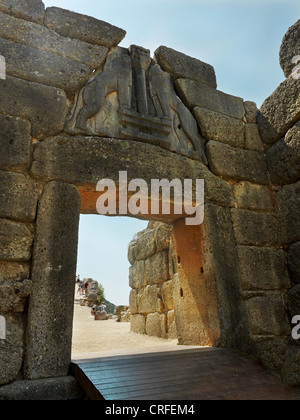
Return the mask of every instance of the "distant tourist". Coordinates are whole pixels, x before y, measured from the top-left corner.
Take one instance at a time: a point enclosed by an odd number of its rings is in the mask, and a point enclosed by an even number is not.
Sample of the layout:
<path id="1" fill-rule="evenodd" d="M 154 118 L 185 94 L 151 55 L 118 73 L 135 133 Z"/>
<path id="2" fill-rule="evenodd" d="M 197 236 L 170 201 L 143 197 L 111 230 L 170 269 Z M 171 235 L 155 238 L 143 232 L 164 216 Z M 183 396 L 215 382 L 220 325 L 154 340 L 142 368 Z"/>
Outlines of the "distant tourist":
<path id="1" fill-rule="evenodd" d="M 106 312 L 106 306 L 104 302 L 102 302 L 100 306 L 100 312 Z"/>

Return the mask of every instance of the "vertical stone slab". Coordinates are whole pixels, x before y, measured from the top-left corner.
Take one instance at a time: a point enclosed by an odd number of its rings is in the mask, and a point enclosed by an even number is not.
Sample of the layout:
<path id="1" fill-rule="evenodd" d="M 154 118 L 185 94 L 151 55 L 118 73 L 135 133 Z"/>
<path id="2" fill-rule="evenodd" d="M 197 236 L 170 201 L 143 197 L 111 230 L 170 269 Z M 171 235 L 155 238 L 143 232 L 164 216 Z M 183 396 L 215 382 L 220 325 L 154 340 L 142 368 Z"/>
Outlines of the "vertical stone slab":
<path id="1" fill-rule="evenodd" d="M 26 353 L 24 375 L 27 379 L 38 379 L 63 376 L 67 376 L 71 355 L 73 308 L 77 255 L 79 215 L 80 211 L 80 195 L 75 186 L 63 183 L 51 182 L 46 185 L 39 205 L 34 246 L 32 279 L 33 283 L 33 291 L 30 297 L 27 329 L 26 336 Z"/>

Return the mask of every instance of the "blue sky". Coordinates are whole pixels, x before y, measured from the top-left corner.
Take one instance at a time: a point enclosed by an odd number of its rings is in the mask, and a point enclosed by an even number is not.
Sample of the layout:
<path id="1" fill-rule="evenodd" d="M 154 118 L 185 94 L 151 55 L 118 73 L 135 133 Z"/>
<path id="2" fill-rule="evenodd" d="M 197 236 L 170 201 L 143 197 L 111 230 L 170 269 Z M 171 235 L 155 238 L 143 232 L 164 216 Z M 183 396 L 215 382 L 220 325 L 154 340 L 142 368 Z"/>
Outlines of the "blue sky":
<path id="1" fill-rule="evenodd" d="M 162 44 L 208 63 L 214 66 L 217 75 L 218 89 L 230 94 L 254 101 L 260 107 L 262 103 L 285 78 L 279 64 L 279 50 L 284 33 L 300 18 L 300 0 L 141 0 L 48 0 L 44 2 L 47 7 L 55 6 L 92 16 L 110 23 L 126 30 L 127 34 L 121 45 L 128 48 L 131 44 L 140 45 L 151 50 L 152 54 Z M 135 233 L 146 227 L 146 222 L 127 218 L 111 218 L 100 216 L 81 216 L 78 266 L 78 273 L 83 277 L 92 277 L 101 282 L 105 289 L 107 299 L 117 304 L 127 304 L 129 292 L 128 277 L 127 246 Z"/>

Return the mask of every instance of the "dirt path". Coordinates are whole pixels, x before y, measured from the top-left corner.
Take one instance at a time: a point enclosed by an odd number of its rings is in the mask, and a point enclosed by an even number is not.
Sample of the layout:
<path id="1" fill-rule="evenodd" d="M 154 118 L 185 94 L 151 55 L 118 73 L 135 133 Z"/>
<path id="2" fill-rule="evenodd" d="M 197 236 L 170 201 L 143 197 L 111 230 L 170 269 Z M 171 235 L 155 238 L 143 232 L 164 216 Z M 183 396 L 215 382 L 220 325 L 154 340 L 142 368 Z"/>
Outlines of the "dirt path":
<path id="1" fill-rule="evenodd" d="M 124 353 L 146 351 L 151 348 L 155 347 L 162 350 L 178 349 L 177 340 L 167 340 L 134 333 L 130 331 L 130 323 L 118 323 L 114 320 L 102 321 L 95 321 L 91 314 L 90 308 L 75 304 L 74 311 L 73 333 L 72 356 L 73 359 L 81 356 L 87 353 L 102 353 L 119 354 Z"/>

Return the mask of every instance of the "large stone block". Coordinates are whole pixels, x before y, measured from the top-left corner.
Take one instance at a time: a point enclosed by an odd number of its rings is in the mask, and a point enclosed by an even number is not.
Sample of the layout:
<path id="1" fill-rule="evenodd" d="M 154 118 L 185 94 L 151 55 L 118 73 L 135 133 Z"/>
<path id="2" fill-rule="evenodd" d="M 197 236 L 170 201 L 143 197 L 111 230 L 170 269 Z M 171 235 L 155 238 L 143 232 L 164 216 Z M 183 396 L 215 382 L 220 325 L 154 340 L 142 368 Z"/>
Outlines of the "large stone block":
<path id="1" fill-rule="evenodd" d="M 296 242 L 295 244 L 291 245 L 288 251 L 288 260 L 287 258 L 288 264 L 288 268 L 292 279 L 294 283 L 300 283 L 300 242 Z"/>
<path id="2" fill-rule="evenodd" d="M 218 112 L 213 111 L 206 109 L 202 107 L 195 107 L 193 112 L 200 127 L 202 135 L 208 140 L 213 140 L 228 144 L 234 146 L 244 148 L 244 124 L 242 121 L 232 117 L 227 116 Z"/>
<path id="3" fill-rule="evenodd" d="M 164 306 L 168 311 L 172 311 L 174 309 L 173 290 L 173 281 L 171 280 L 164 283 L 161 288 L 161 293 Z"/>
<path id="4" fill-rule="evenodd" d="M 129 282 L 130 287 L 133 289 L 138 289 L 142 287 L 147 285 L 147 279 L 145 273 L 145 262 L 146 261 L 142 260 L 140 261 L 136 261 L 133 266 L 130 267 Z"/>
<path id="5" fill-rule="evenodd" d="M 102 45 L 110 49 L 120 43 L 126 35 L 126 31 L 104 22 L 91 17 L 76 13 L 56 7 L 46 8 L 45 20 L 44 21 L 46 27 L 55 31 L 63 36 L 76 39 L 93 44 Z"/>
<path id="6" fill-rule="evenodd" d="M 26 301 L 26 297 L 30 294 L 31 290 L 32 283 L 29 279 L 29 264 L 24 263 L 8 262 L 0 262 L 0 312 L 23 312 Z"/>
<path id="7" fill-rule="evenodd" d="M 300 119 L 300 79 L 296 79 L 291 76 L 283 82 L 265 101 L 260 108 L 257 119 L 262 141 L 266 143 L 273 143 L 285 135 L 288 130 Z"/>
<path id="8" fill-rule="evenodd" d="M 27 119 L 31 122 L 32 128 L 32 136 L 38 138 L 45 138 L 56 134 L 62 131 L 65 123 L 65 120 L 68 109 L 66 94 L 61 90 L 54 87 L 46 86 L 7 76 L 6 80 L 0 80 L 0 112 L 5 114 L 18 115 L 22 118 Z"/>
<path id="9" fill-rule="evenodd" d="M 147 258 L 155 254 L 156 250 L 155 236 L 155 231 L 153 230 L 147 230 L 141 234 L 136 241 L 135 250 L 135 256 L 136 260 L 142 260 Z"/>
<path id="10" fill-rule="evenodd" d="M 1 313 L 1 316 L 4 316 L 5 320 L 6 338 L 5 340 L 0 340 L 0 385 L 4 385 L 13 381 L 17 378 L 20 372 L 22 366 L 24 346 L 23 342 L 24 336 L 24 320 L 20 314 L 11 314 Z"/>
<path id="11" fill-rule="evenodd" d="M 0 159 L 0 169 L 28 169 L 30 163 L 31 153 L 31 126 L 29 122 L 23 119 L 8 116 L 0 114 L 0 124 L 1 128 L 0 137 L 0 146 L 1 150 Z"/>
<path id="12" fill-rule="evenodd" d="M 300 314 L 300 284 L 297 284 L 297 285 L 291 288 L 288 292 L 288 310 L 291 317 L 292 318 L 295 316 L 299 316 Z"/>
<path id="13" fill-rule="evenodd" d="M 249 124 L 245 124 L 245 143 L 244 148 L 246 149 L 255 151 L 263 153 L 264 151 L 264 145 L 261 139 L 259 131 L 258 126 L 257 124 L 251 124 L 247 123 Z"/>
<path id="14" fill-rule="evenodd" d="M 147 286 L 139 291 L 139 303 L 138 310 L 139 308 L 139 313 L 144 314 L 154 313 L 157 312 L 161 313 L 163 309 L 163 306 L 162 301 L 160 297 L 160 289 L 155 285 L 151 285 L 153 286 Z"/>
<path id="15" fill-rule="evenodd" d="M 232 117 L 242 120 L 245 114 L 243 103 L 243 99 L 224 93 L 199 82 L 187 79 L 178 79 L 175 83 L 176 88 L 179 95 L 185 104 L 191 109 L 195 107 L 201 107 Z"/>
<path id="16" fill-rule="evenodd" d="M 284 138 L 276 142 L 267 152 L 267 163 L 270 174 L 271 180 L 273 184 L 282 185 L 295 182 L 300 178 L 300 121 L 295 126 L 288 131 Z"/>
<path id="17" fill-rule="evenodd" d="M 269 175 L 264 154 L 253 151 L 241 149 L 237 148 L 214 141 L 209 141 L 207 145 L 207 155 L 211 171 L 216 175 L 220 176 L 226 179 L 235 180 L 245 180 L 259 184 L 269 184 Z"/>
<path id="18" fill-rule="evenodd" d="M 298 183 L 290 185 L 286 185 L 279 190 L 276 195 L 276 211 L 278 222 L 278 235 L 280 243 L 285 244 L 291 244 L 295 242 L 300 241 L 300 220 L 299 216 L 300 208 L 300 180 Z"/>
<path id="19" fill-rule="evenodd" d="M 23 174 L 12 172 L 6 172 L 0 171 L 0 217 L 5 218 L 13 219 L 17 221 L 30 222 L 34 221 L 36 214 L 37 203 L 39 194 L 39 189 L 38 184 L 27 178 Z"/>
<path id="20" fill-rule="evenodd" d="M 127 171 L 129 180 L 139 178 L 146 181 L 150 190 L 151 180 L 156 179 L 180 180 L 189 179 L 205 179 L 205 196 L 207 201 L 222 204 L 226 206 L 232 205 L 231 187 L 227 182 L 212 174 L 206 166 L 199 162 L 166 151 L 155 146 L 134 141 L 128 141 L 104 138 L 58 136 L 41 143 L 35 148 L 34 159 L 31 172 L 34 177 L 45 180 L 62 180 L 79 185 L 91 184 L 95 187 L 100 179 L 109 178 L 118 183 L 120 170 Z M 96 203 L 93 209 L 88 210 L 96 212 Z"/>
<path id="21" fill-rule="evenodd" d="M 63 90 L 70 96 L 78 91 L 88 80 L 91 75 L 90 69 L 85 65 L 49 52 L 40 50 L 7 40 L 0 39 L 0 49 L 2 54 L 6 59 L 6 71 L 7 75 L 50 86 L 54 86 Z"/>
<path id="22" fill-rule="evenodd" d="M 38 379 L 67 375 L 71 356 L 72 329 L 75 285 L 74 279 L 76 274 L 78 232 L 80 205 L 80 195 L 75 186 L 62 183 L 50 182 L 45 187 L 39 206 L 36 227 L 35 246 L 34 244 L 32 274 L 33 288 L 29 303 L 26 337 L 27 350 L 25 362 L 24 374 L 27 379 Z"/>
<path id="23" fill-rule="evenodd" d="M 165 314 L 154 313 L 148 315 L 146 321 L 146 333 L 147 335 L 161 338 L 167 338 L 167 319 Z"/>
<path id="24" fill-rule="evenodd" d="M 171 226 L 165 224 L 161 224 L 155 231 L 155 237 L 157 253 L 169 249 L 171 241 L 171 237 L 172 227 L 169 227 Z"/>
<path id="25" fill-rule="evenodd" d="M 34 48 L 52 53 L 71 60 L 85 64 L 90 68 L 97 68 L 101 66 L 107 54 L 108 49 L 102 46 L 88 44 L 82 41 L 64 37 L 59 35 L 55 32 L 38 24 L 24 21 L 20 25 L 20 20 L 3 13 L 0 13 L 0 37 L 9 40 Z"/>
<path id="26" fill-rule="evenodd" d="M 291 26 L 283 38 L 279 54 L 280 58 L 280 64 L 286 77 L 289 77 L 293 71 L 296 65 L 296 63 L 292 61 L 295 56 L 300 56 L 300 48 L 299 44 L 300 32 L 300 20 L 299 20 L 292 26 Z"/>
<path id="27" fill-rule="evenodd" d="M 0 7 L 0 11 L 25 20 L 33 21 L 38 23 L 42 23 L 43 21 L 45 9 L 44 4 L 42 0 L 1 0 Z"/>
<path id="28" fill-rule="evenodd" d="M 272 194 L 270 190 L 267 186 L 253 184 L 246 181 L 241 181 L 233 185 L 233 196 L 235 204 L 238 208 L 242 208 L 252 210 L 270 211 L 274 209 L 273 208 Z"/>
<path id="29" fill-rule="evenodd" d="M 243 209 L 231 209 L 235 237 L 237 244 L 243 245 L 264 246 L 273 246 L 278 244 L 277 223 L 277 218 L 272 215 L 273 214 L 267 213 L 255 212 Z"/>
<path id="30" fill-rule="evenodd" d="M 157 254 L 149 258 L 145 262 L 145 276 L 149 285 L 157 284 L 161 284 L 169 279 L 169 269 L 168 252 L 164 251 Z"/>
<path id="31" fill-rule="evenodd" d="M 191 79 L 208 85 L 214 88 L 218 87 L 217 84 L 214 68 L 210 65 L 199 60 L 195 58 L 190 57 L 184 54 L 164 46 L 160 46 L 154 53 L 154 58 L 163 70 L 169 73 L 174 79 L 183 78 Z"/>
<path id="32" fill-rule="evenodd" d="M 9 261 L 28 261 L 31 257 L 31 249 L 33 241 L 33 234 L 25 224 L 18 223 L 8 220 L 4 219 L 0 219 L 0 260 Z"/>
<path id="33" fill-rule="evenodd" d="M 269 292 L 271 293 L 260 296 L 256 296 L 246 300 L 246 306 L 249 316 L 252 334 L 255 335 L 273 335 L 282 336 L 290 334 L 290 324 L 287 316 L 286 307 L 282 293 L 273 292 Z"/>
<path id="34" fill-rule="evenodd" d="M 131 331 L 132 332 L 140 334 L 146 334 L 146 318 L 144 315 L 140 314 L 134 314 L 136 315 L 131 315 L 130 321 L 131 325 L 130 329 Z"/>
<path id="35" fill-rule="evenodd" d="M 242 285 L 243 290 L 287 290 L 290 286 L 290 282 L 286 266 L 284 251 L 270 248 L 241 246 L 237 247 Z"/>

